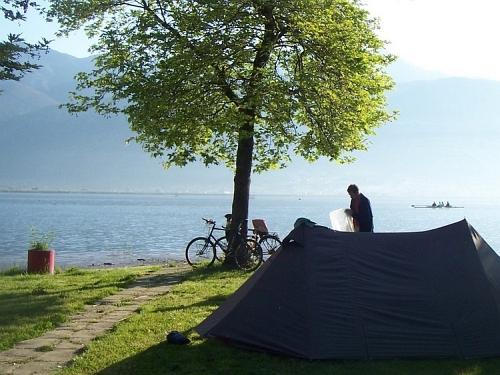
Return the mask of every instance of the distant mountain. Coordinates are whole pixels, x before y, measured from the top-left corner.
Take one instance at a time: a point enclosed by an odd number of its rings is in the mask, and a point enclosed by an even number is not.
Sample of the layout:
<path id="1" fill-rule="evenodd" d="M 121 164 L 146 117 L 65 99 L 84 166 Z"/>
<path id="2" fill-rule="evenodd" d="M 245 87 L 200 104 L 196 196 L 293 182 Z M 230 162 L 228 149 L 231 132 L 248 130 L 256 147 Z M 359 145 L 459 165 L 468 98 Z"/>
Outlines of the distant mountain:
<path id="1" fill-rule="evenodd" d="M 41 56 L 40 65 L 43 65 L 43 68 L 25 76 L 20 83 L 48 95 L 62 103 L 68 101 L 68 92 L 75 90 L 76 84 L 74 78 L 77 72 L 89 72 L 94 68 L 93 57 L 83 58 L 78 58 L 52 50 L 48 53 Z"/>
<path id="2" fill-rule="evenodd" d="M 500 82 L 483 80 L 447 77 L 441 73 L 425 71 L 398 60 L 388 71 L 397 81 L 396 91 L 388 93 L 390 108 L 400 110 L 399 120 L 381 127 L 375 136 L 370 138 L 371 146 L 369 152 L 356 152 L 357 161 L 353 164 L 339 165 L 323 159 L 310 165 L 298 158 L 285 170 L 267 172 L 252 177 L 252 194 L 311 194 L 346 195 L 345 190 L 349 183 L 357 183 L 367 195 L 396 196 L 417 196 L 447 199 L 464 196 L 498 196 L 497 187 L 500 183 L 495 164 L 500 155 L 498 144 L 500 137 Z M 0 189 L 18 189 L 195 193 L 219 193 L 232 192 L 232 172 L 222 167 L 207 168 L 198 164 L 164 170 L 159 160 L 153 159 L 136 144 L 125 146 L 125 140 L 133 135 L 125 118 L 120 116 L 107 119 L 90 112 L 74 116 L 57 107 L 67 100 L 68 92 L 74 90 L 76 84 L 72 77 L 79 71 L 92 70 L 92 58 L 82 59 L 52 51 L 41 59 L 42 69 L 26 76 L 19 82 L 0 82 L 0 89 L 4 90 L 0 97 Z"/>
<path id="3" fill-rule="evenodd" d="M 31 87 L 16 82 L 10 81 L 8 82 L 1 82 L 0 87 L 4 92 L 0 94 L 0 113 L 2 117 L 9 118 L 22 115 L 44 108 L 51 106 L 57 107 L 59 105 L 60 101 L 41 91 Z"/>

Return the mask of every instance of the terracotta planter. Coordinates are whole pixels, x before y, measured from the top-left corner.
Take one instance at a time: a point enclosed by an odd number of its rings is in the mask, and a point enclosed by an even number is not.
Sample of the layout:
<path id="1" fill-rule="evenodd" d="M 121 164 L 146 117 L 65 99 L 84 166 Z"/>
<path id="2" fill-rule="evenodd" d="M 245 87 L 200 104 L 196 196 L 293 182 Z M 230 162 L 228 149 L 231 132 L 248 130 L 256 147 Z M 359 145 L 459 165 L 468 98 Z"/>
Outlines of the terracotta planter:
<path id="1" fill-rule="evenodd" d="M 54 274 L 55 256 L 55 250 L 49 250 L 47 251 L 43 250 L 28 250 L 28 256 L 27 269 L 28 273 L 39 273 Z"/>

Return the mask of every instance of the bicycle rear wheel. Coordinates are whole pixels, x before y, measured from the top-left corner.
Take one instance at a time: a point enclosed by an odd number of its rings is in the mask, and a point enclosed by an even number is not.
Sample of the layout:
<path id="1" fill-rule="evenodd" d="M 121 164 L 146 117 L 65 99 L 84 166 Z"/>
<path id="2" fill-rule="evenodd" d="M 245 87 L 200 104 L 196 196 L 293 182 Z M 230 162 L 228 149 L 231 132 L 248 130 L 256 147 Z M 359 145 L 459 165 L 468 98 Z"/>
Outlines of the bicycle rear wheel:
<path id="1" fill-rule="evenodd" d="M 264 254 L 270 255 L 274 253 L 281 245 L 281 241 L 278 236 L 272 235 L 265 235 L 260 239 L 259 243 L 261 246 Z"/>
<path id="2" fill-rule="evenodd" d="M 210 266 L 214 263 L 215 257 L 215 249 L 214 245 L 209 238 L 203 237 L 197 237 L 190 241 L 186 247 L 185 256 L 187 261 L 191 266 L 195 267 L 206 266 L 206 267 Z"/>
<path id="3" fill-rule="evenodd" d="M 237 266 L 243 270 L 248 271 L 252 271 L 258 268 L 261 264 L 263 260 L 263 254 L 262 249 L 258 242 L 251 238 L 246 238 L 237 248 L 234 255 Z"/>

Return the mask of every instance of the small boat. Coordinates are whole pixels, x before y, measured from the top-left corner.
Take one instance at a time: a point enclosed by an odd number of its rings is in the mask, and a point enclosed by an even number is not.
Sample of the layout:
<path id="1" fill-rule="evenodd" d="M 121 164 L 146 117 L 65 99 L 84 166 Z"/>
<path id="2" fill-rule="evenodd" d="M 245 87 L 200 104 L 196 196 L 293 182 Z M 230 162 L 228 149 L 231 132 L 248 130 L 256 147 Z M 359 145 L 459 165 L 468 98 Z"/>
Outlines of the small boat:
<path id="1" fill-rule="evenodd" d="M 437 205 L 435 202 L 431 205 L 412 205 L 413 208 L 429 208 L 433 209 L 450 208 L 464 208 L 464 206 L 452 206 L 448 201 L 445 205 L 444 202 L 439 202 Z"/>

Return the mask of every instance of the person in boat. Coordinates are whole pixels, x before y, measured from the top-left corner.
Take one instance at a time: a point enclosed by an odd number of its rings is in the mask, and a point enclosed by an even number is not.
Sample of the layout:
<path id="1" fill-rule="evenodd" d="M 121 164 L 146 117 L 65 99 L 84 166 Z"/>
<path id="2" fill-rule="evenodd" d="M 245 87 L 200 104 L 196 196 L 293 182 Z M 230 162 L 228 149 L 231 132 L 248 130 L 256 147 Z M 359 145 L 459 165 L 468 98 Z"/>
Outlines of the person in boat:
<path id="1" fill-rule="evenodd" d="M 448 208 L 452 207 L 451 206 L 448 200 L 445 207 Z"/>
<path id="2" fill-rule="evenodd" d="M 355 231 L 360 232 L 373 232 L 373 216 L 371 206 L 369 199 L 360 192 L 358 186 L 352 183 L 347 189 L 348 194 L 351 197 L 350 208 L 345 210 L 345 213 L 353 217 L 353 222 Z"/>
<path id="3" fill-rule="evenodd" d="M 432 207 L 436 207 L 437 206 L 435 202 L 433 202 Z"/>

